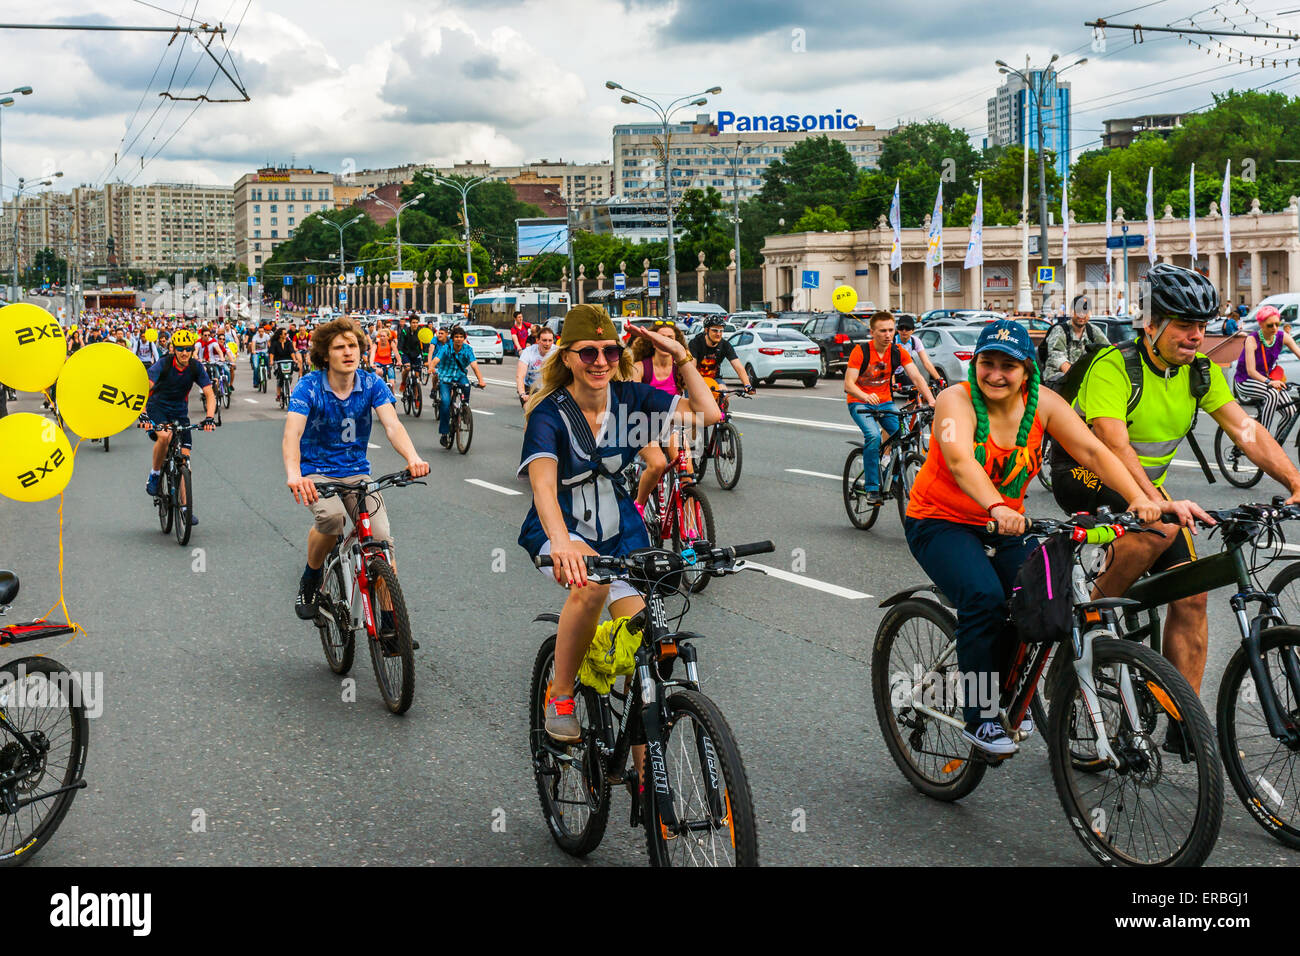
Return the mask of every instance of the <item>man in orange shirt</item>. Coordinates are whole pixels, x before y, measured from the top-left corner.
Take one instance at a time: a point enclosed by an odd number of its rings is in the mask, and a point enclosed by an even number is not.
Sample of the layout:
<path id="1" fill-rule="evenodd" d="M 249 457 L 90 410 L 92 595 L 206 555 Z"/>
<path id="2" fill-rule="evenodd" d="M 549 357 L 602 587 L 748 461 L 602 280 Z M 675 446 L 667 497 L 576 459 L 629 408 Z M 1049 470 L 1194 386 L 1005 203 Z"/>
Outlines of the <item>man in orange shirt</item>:
<path id="1" fill-rule="evenodd" d="M 891 313 L 883 311 L 870 316 L 871 339 L 865 351 L 862 346 L 856 346 L 851 354 L 845 374 L 844 387 L 850 415 L 863 433 L 863 486 L 868 504 L 879 505 L 883 500 L 879 492 L 879 464 L 881 453 L 881 426 L 886 427 L 890 439 L 900 429 L 899 414 L 893 399 L 891 384 L 894 372 L 901 367 L 915 385 L 926 404 L 933 405 L 935 400 L 924 378 L 917 370 L 908 351 L 894 343 L 895 321 Z"/>

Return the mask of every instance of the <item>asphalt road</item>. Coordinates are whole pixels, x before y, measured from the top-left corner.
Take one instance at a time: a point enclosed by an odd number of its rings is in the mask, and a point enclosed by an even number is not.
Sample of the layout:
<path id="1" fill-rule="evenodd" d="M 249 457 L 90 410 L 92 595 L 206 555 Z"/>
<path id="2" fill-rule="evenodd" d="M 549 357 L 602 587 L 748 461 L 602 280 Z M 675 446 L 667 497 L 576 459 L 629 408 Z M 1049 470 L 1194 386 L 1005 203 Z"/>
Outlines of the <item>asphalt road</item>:
<path id="1" fill-rule="evenodd" d="M 310 518 L 286 491 L 279 451 L 283 417 L 270 396 L 251 393 L 245 363 L 223 429 L 195 436 L 195 498 L 201 521 L 188 548 L 161 534 L 144 486 L 149 441 L 139 430 L 114 437 L 111 452 L 83 443 L 63 509 L 64 581 L 69 610 L 89 633 L 49 653 L 76 671 L 103 673 L 104 712 L 92 722 L 87 779 L 58 835 L 32 864 L 563 864 L 573 862 L 554 846 L 540 812 L 527 747 L 527 689 L 536 648 L 550 631 L 531 617 L 561 607 L 563 593 L 534 570 L 515 540 L 528 503 L 526 483 L 514 479 L 523 429 L 509 360 L 484 372 L 494 385 L 472 397 L 477 416 L 473 448 L 466 457 L 439 449 L 432 419 L 403 420 L 432 467 L 429 483 L 386 495 L 397 539 L 399 571 L 420 642 L 415 704 L 403 718 L 384 711 L 364 652 L 354 666 L 355 703 L 325 664 L 316 631 L 291 610 Z M 692 603 L 685 626 L 709 636 L 699 646 L 705 691 L 717 701 L 738 737 L 756 802 L 762 863 L 794 865 L 945 864 L 1090 865 L 1091 858 L 1070 831 L 1052 785 L 1045 746 L 1037 736 L 958 805 L 930 801 L 908 786 L 885 749 L 871 700 L 869 658 L 882 598 L 925 579 L 906 548 L 896 511 L 888 507 L 870 532 L 855 531 L 844 514 L 838 477 L 856 431 L 845 411 L 838 379 L 811 388 L 781 384 L 734 408 L 744 435 L 744 472 L 735 492 L 706 481 L 722 544 L 774 539 L 778 552 L 759 560 L 783 576 L 752 573 L 715 581 Z M 27 505 L 0 498 L 0 556 L 24 578 L 13 620 L 40 615 L 58 598 L 58 503 Z M 1250 822 L 1227 783 L 1225 821 L 1212 864 L 1293 865 L 1296 857 Z M 643 837 L 627 827 L 628 797 L 616 789 L 608 834 L 586 865 L 644 863 Z M 1211 646 L 1205 696 L 1211 715 L 1219 675 L 1237 643 L 1224 592 L 1211 599 Z M 1178 466 L 1171 481 L 1175 492 L 1221 508 L 1243 500 L 1222 482 L 1209 488 L 1194 467 Z M 376 474 L 402 465 L 377 428 L 370 457 Z M 1029 512 L 1056 515 L 1055 505 L 1035 484 Z M 11 410 L 39 410 L 39 400 L 25 394 Z"/>

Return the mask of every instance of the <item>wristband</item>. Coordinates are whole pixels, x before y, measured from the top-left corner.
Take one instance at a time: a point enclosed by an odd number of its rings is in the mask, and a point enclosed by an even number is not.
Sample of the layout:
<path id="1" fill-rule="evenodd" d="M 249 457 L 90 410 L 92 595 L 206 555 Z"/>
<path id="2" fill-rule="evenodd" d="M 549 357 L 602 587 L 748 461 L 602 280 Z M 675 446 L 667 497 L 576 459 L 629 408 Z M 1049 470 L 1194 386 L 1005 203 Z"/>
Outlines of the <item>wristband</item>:
<path id="1" fill-rule="evenodd" d="M 693 356 L 688 355 L 682 359 L 675 362 L 674 365 L 676 368 L 680 368 L 692 363 L 693 361 Z"/>

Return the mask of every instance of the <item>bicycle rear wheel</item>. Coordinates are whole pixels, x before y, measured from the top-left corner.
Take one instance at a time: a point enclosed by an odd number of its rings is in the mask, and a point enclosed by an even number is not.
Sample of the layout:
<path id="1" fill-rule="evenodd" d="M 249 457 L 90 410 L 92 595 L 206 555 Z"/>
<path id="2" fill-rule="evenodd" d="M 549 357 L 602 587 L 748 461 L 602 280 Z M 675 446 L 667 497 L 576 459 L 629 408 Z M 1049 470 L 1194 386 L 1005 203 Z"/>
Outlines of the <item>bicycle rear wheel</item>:
<path id="1" fill-rule="evenodd" d="M 1097 639 L 1092 644 L 1092 670 L 1108 744 L 1123 763 L 1118 769 L 1100 760 L 1094 726 L 1072 667 L 1058 672 L 1049 710 L 1049 754 L 1056 791 L 1077 836 L 1098 861 L 1108 865 L 1197 867 L 1207 859 L 1217 839 L 1223 814 L 1223 784 L 1214 732 L 1195 692 L 1173 665 L 1147 646 L 1123 639 Z M 1136 726 L 1123 703 L 1122 688 L 1130 686 L 1137 709 Z M 1171 728 L 1187 743 L 1183 753 L 1166 752 Z M 1082 761 L 1081 755 L 1091 753 L 1092 761 Z"/>
<path id="2" fill-rule="evenodd" d="M 1214 445 L 1215 457 L 1220 471 L 1229 483 L 1240 488 L 1251 488 L 1261 480 L 1263 471 L 1251 461 L 1223 430 L 1220 426 L 1215 432 Z"/>
<path id="3" fill-rule="evenodd" d="M 472 443 L 474 422 L 472 411 L 467 403 L 463 403 L 460 407 L 458 418 L 455 424 L 455 441 L 459 453 L 463 455 L 467 453 Z"/>
<path id="4" fill-rule="evenodd" d="M 1272 736 L 1261 705 L 1260 693 L 1247 662 L 1245 647 L 1239 647 L 1230 660 L 1219 688 L 1217 720 L 1219 739 L 1228 779 L 1253 818 L 1278 841 L 1291 848 L 1300 849 L 1300 754 Z M 1264 629 L 1260 636 L 1260 648 L 1269 684 L 1283 717 L 1293 727 L 1300 726 L 1300 626 L 1283 626 Z"/>
<path id="5" fill-rule="evenodd" d="M 894 491 L 898 506 L 900 522 L 905 520 L 911 489 L 924 464 L 924 457 L 914 452 L 909 452 L 904 456 L 900 473 L 895 479 L 896 484 Z"/>
<path id="6" fill-rule="evenodd" d="M 64 818 L 77 791 L 72 790 L 42 799 L 42 795 L 78 782 L 83 775 L 88 738 L 88 722 L 75 679 L 64 666 L 47 658 L 30 657 L 12 661 L 0 668 L 0 707 L 10 724 L 44 751 L 35 759 L 26 752 L 9 729 L 0 724 L 0 764 L 6 771 L 19 770 L 19 775 L 0 790 L 3 795 L 21 802 L 37 798 L 14 813 L 0 814 L 0 866 L 15 866 L 30 860 L 49 840 Z"/>
<path id="7" fill-rule="evenodd" d="M 680 514 L 674 523 L 673 548 L 678 552 L 700 540 L 705 540 L 711 543 L 717 543 L 712 509 L 707 499 L 696 485 L 680 488 L 681 504 Z M 711 577 L 706 571 L 688 570 L 682 573 L 683 585 L 690 593 L 700 593 L 707 585 Z"/>
<path id="8" fill-rule="evenodd" d="M 384 556 L 371 557 L 367 570 L 370 592 L 370 603 L 377 631 L 382 627 L 382 608 L 391 605 L 395 634 L 387 643 L 377 637 L 369 640 L 370 652 L 380 692 L 388 709 L 395 714 L 406 713 L 413 700 L 415 671 L 410 623 L 403 595 L 394 569 Z"/>
<path id="9" fill-rule="evenodd" d="M 861 490 L 863 474 L 862 448 L 855 448 L 846 459 L 842 482 L 842 493 L 846 511 L 854 527 L 866 531 L 875 523 L 880 510 L 880 506 L 868 504 L 865 491 Z"/>
<path id="10" fill-rule="evenodd" d="M 324 652 L 330 669 L 336 674 L 343 675 L 349 672 L 354 662 L 355 646 L 355 633 L 352 625 L 351 596 L 346 592 L 342 566 L 336 563 L 323 574 L 320 589 L 320 596 L 327 604 L 328 615 L 320 615 L 318 628 Z"/>
<path id="11" fill-rule="evenodd" d="M 174 522 L 173 527 L 178 544 L 182 546 L 187 545 L 190 539 L 192 530 L 192 511 L 193 507 L 192 478 L 189 466 L 182 466 L 179 471 L 176 491 L 173 501 Z"/>
<path id="12" fill-rule="evenodd" d="M 876 713 L 887 747 L 904 776 L 919 792 L 941 801 L 955 801 L 969 794 L 981 781 L 989 765 L 975 755 L 973 746 L 964 740 L 960 728 L 916 708 L 915 697 L 932 710 L 963 722 L 963 713 L 958 689 L 962 686 L 955 650 L 955 620 L 949 611 L 929 600 L 905 600 L 891 608 L 879 627 L 872 653 L 872 690 Z"/>
<path id="13" fill-rule="evenodd" d="M 741 755 L 733 733 L 719 709 L 710 699 L 697 691 L 682 689 L 666 698 L 663 748 L 668 780 L 672 788 L 674 812 L 680 829 L 673 835 L 662 824 L 652 786 L 646 786 L 644 816 L 651 865 L 660 866 L 734 867 L 758 865 L 758 846 L 752 798 Z M 653 752 L 647 752 L 647 762 L 654 762 Z"/>
<path id="14" fill-rule="evenodd" d="M 598 846 L 605 832 L 610 806 L 609 783 L 598 747 L 599 735 L 597 716 L 601 703 L 594 690 L 578 685 L 575 689 L 575 714 L 582 728 L 582 741 L 576 744 L 563 744 L 549 737 L 544 728 L 544 713 L 547 688 L 553 677 L 556 638 L 553 634 L 541 646 L 535 660 L 529 696 L 529 744 L 535 778 L 543 814 L 556 842 L 564 852 L 577 857 L 585 856 Z"/>
<path id="15" fill-rule="evenodd" d="M 423 391 L 417 379 L 411 391 L 411 412 L 415 418 L 420 418 L 422 411 Z"/>
<path id="16" fill-rule="evenodd" d="M 164 535 L 172 531 L 174 515 L 173 503 L 176 497 L 176 492 L 173 474 L 165 461 L 164 466 L 160 479 L 160 493 L 155 499 L 161 530 Z"/>
<path id="17" fill-rule="evenodd" d="M 739 480 L 743 458 L 740 432 L 730 421 L 723 421 L 716 426 L 716 454 L 714 458 L 714 471 L 719 485 L 725 490 L 731 490 L 735 488 Z"/>

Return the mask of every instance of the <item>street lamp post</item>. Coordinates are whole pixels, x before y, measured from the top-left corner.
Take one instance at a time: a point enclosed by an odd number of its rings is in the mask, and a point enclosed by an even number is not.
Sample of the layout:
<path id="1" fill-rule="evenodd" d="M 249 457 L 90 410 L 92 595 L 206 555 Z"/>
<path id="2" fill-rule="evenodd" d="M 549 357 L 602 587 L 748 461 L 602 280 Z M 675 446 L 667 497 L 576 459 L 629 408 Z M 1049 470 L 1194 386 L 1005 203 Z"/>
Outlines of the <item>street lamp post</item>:
<path id="1" fill-rule="evenodd" d="M 466 273 L 473 273 L 473 268 L 471 254 L 471 237 L 467 198 L 470 191 L 477 186 L 489 181 L 491 172 L 485 176 L 462 180 L 443 177 L 424 170 L 423 174 L 437 184 L 451 187 L 459 192 L 462 198 L 462 217 L 464 221 L 464 235 L 466 262 Z M 473 289 L 468 289 L 467 294 L 472 301 L 473 295 Z M 452 303 L 448 303 L 449 310 Z"/>
<path id="2" fill-rule="evenodd" d="M 343 237 L 343 231 L 348 227 L 361 221 L 366 217 L 359 215 L 343 224 L 339 224 L 327 218 L 322 211 L 315 214 L 318 219 L 336 229 L 339 234 L 339 272 L 343 289 L 346 295 L 346 264 Z M 347 311 L 345 302 L 345 312 Z"/>
<path id="3" fill-rule="evenodd" d="M 742 145 L 745 155 L 765 145 L 767 141 L 746 145 L 737 140 L 734 155 L 728 156 L 725 151 L 713 146 L 705 146 L 711 151 L 726 156 L 731 161 L 732 171 L 733 213 L 731 217 L 734 229 L 734 247 L 736 254 L 736 279 L 735 292 L 737 309 L 743 309 L 742 292 L 742 277 L 740 243 L 739 191 L 738 187 L 739 169 Z"/>
<path id="4" fill-rule="evenodd" d="M 0 101 L 0 134 L 2 134 L 2 124 L 3 108 L 14 105 L 15 101 L 10 94 L 17 93 L 23 95 L 30 95 L 34 90 L 29 86 L 21 86 L 8 91 Z M 3 173 L 2 148 L 0 148 L 0 208 L 2 208 L 3 190 Z M 16 288 L 10 292 L 10 301 L 14 301 L 17 294 Z M 17 198 L 15 194 L 15 219 L 17 216 Z M 0 135 L 0 147 L 2 147 L 2 135 Z"/>
<path id="5" fill-rule="evenodd" d="M 625 94 L 620 99 L 621 103 L 644 106 L 649 109 L 660 119 L 663 130 L 663 146 L 665 203 L 667 212 L 669 289 L 666 315 L 675 316 L 677 301 L 677 269 L 676 265 L 670 147 L 670 121 L 675 112 L 688 106 L 702 106 L 708 104 L 704 96 L 721 94 L 721 86 L 715 86 L 696 94 L 680 97 L 664 106 L 654 99 L 626 88 L 612 81 L 607 81 L 604 86 L 611 90 L 623 90 Z"/>
<path id="6" fill-rule="evenodd" d="M 1038 84 L 1034 84 L 1027 56 L 1025 71 L 1013 69 L 1001 60 L 995 61 L 1000 74 L 1015 75 L 1021 79 L 1026 90 L 1026 97 L 1033 95 L 1037 129 L 1039 180 L 1040 262 L 1043 267 L 1049 265 L 1047 214 L 1047 196 L 1045 178 L 1044 127 L 1042 113 L 1043 91 L 1054 76 L 1058 76 L 1068 70 L 1086 63 L 1088 58 L 1083 58 L 1058 71 L 1052 66 L 1059 58 L 1059 54 L 1053 54 L 1046 68 L 1038 72 Z M 1022 141 L 1024 150 L 1028 148 L 1028 135 L 1022 124 Z M 1023 271 L 1026 279 L 1028 268 L 1026 260 Z M 1027 209 L 1025 213 L 1026 230 L 1024 234 L 1027 238 Z M 1026 101 L 1026 115 L 1029 108 Z"/>
<path id="7" fill-rule="evenodd" d="M 395 212 L 396 226 L 397 258 L 398 271 L 402 271 L 402 256 L 400 226 L 400 214 L 407 208 L 416 205 L 425 197 L 425 193 L 420 193 L 411 200 L 396 206 L 386 201 L 372 193 L 361 198 L 371 200 Z M 399 289 L 397 306 L 396 311 L 400 313 L 404 308 L 404 289 Z"/>
<path id="8" fill-rule="evenodd" d="M 22 194 L 28 187 L 24 185 L 27 181 L 24 177 L 19 177 L 17 187 L 14 193 L 13 257 L 13 278 L 14 288 L 11 297 L 11 302 L 19 298 L 18 264 L 19 256 L 18 250 L 19 246 L 18 231 L 20 207 Z M 61 178 L 63 174 L 62 170 L 51 174 L 44 174 L 32 186 L 39 186 L 52 185 L 55 178 Z"/>

